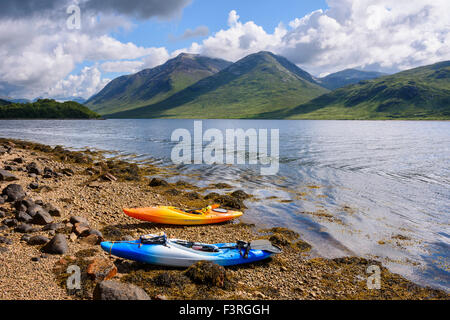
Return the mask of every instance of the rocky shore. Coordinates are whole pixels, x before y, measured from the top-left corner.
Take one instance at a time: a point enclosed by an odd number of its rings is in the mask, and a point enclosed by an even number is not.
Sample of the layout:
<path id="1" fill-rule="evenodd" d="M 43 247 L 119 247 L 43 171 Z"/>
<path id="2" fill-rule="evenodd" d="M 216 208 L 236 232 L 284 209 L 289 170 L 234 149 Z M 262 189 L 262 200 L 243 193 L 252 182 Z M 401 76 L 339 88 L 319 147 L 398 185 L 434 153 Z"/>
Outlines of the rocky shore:
<path id="1" fill-rule="evenodd" d="M 169 184 L 163 177 L 176 175 L 176 171 L 150 165 L 140 166 L 117 159 L 106 160 L 101 153 L 88 150 L 79 152 L 23 141 L 0 138 L 0 299 L 449 299 L 449 294 L 439 290 L 421 287 L 386 269 L 378 262 L 356 257 L 329 259 L 309 256 L 311 245 L 301 240 L 300 235 L 290 230 L 276 227 L 264 230 L 238 221 L 216 225 L 187 227 L 165 226 L 138 221 L 123 214 L 122 208 L 161 205 L 171 205 L 183 207 L 200 207 L 219 202 L 223 207 L 245 210 L 244 200 L 250 196 L 237 189 L 227 194 L 209 193 L 207 188 L 201 189 L 184 181 Z M 171 237 L 211 243 L 266 238 L 283 248 L 282 253 L 266 261 L 248 265 L 224 268 L 213 264 L 201 262 L 186 269 L 164 268 L 116 258 L 101 250 L 99 243 L 103 240 L 134 240 L 143 234 L 162 232 Z M 373 264 L 381 267 L 381 289 L 367 289 L 367 268 Z M 82 290 L 67 289 L 68 267 L 77 265 L 81 269 Z"/>

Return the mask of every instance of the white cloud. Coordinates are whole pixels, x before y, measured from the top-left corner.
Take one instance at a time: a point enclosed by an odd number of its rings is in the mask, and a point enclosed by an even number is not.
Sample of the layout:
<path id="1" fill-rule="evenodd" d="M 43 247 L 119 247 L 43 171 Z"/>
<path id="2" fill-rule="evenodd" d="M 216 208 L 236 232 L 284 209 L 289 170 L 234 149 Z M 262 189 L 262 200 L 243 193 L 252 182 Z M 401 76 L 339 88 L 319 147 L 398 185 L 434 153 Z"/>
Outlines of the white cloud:
<path id="1" fill-rule="evenodd" d="M 95 67 L 84 67 L 79 75 L 70 75 L 66 78 L 57 82 L 56 85 L 49 89 L 49 91 L 45 93 L 45 96 L 52 97 L 73 97 L 71 96 L 87 98 L 91 96 L 101 90 L 110 80 L 103 78 L 99 69 Z"/>
<path id="2" fill-rule="evenodd" d="M 427 1 L 423 0 L 328 0 L 329 9 L 315 11 L 303 17 L 296 18 L 285 27 L 281 23 L 271 34 L 252 21 L 242 23 L 236 11 L 230 11 L 228 18 L 228 29 L 221 30 L 200 43 L 194 43 L 188 48 L 181 50 L 213 56 L 235 61 L 251 53 L 266 50 L 282 55 L 314 74 L 333 72 L 352 67 L 368 68 L 391 72 L 450 59 L 450 23 L 446 15 L 450 10 L 450 1 L 446 0 Z"/>

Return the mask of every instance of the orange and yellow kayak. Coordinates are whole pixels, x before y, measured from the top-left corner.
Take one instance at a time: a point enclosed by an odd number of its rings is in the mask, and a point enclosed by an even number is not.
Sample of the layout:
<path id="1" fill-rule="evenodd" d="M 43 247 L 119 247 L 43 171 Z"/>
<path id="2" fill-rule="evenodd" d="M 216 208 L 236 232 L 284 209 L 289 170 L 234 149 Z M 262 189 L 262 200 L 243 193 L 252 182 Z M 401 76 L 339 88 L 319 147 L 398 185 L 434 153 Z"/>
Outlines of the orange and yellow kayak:
<path id="1" fill-rule="evenodd" d="M 242 212 L 229 210 L 218 208 L 217 204 L 206 208 L 187 211 L 171 206 L 162 206 L 143 208 L 130 208 L 123 209 L 124 213 L 131 217 L 142 220 L 161 224 L 180 225 L 198 225 L 219 223 L 231 220 L 239 217 L 243 214 Z"/>

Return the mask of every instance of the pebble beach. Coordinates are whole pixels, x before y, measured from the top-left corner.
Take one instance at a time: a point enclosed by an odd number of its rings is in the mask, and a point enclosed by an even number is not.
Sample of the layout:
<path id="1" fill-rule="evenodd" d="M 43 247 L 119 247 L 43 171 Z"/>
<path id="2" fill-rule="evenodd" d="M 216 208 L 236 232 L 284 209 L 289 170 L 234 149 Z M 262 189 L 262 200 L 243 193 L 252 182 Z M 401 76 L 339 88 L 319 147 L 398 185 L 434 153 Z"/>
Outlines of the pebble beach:
<path id="1" fill-rule="evenodd" d="M 169 183 L 164 180 L 164 176 L 175 176 L 177 171 L 149 165 L 144 167 L 118 159 L 106 159 L 101 152 L 75 151 L 20 140 L 0 139 L 0 300 L 129 299 L 263 299 L 449 299 L 449 294 L 440 290 L 422 287 L 388 270 L 379 261 L 370 261 L 360 257 L 323 258 L 311 253 L 314 243 L 305 243 L 297 232 L 276 226 L 263 230 L 256 225 L 243 223 L 239 220 L 221 224 L 200 226 L 173 226 L 159 225 L 130 218 L 123 213 L 122 208 L 167 205 L 188 208 L 197 208 L 217 203 L 226 208 L 245 211 L 245 202 L 250 196 L 239 190 L 221 193 L 213 193 L 184 181 Z M 155 234 L 164 231 L 168 237 L 208 243 L 216 243 L 267 239 L 283 249 L 282 253 L 262 262 L 226 268 L 206 263 L 200 263 L 184 269 L 147 265 L 111 256 L 98 246 L 102 240 L 131 240 L 145 234 Z M 79 266 L 82 273 L 82 290 L 67 289 L 67 268 L 71 265 Z M 367 268 L 374 265 L 379 266 L 381 273 L 381 289 L 369 289 L 367 283 Z"/>

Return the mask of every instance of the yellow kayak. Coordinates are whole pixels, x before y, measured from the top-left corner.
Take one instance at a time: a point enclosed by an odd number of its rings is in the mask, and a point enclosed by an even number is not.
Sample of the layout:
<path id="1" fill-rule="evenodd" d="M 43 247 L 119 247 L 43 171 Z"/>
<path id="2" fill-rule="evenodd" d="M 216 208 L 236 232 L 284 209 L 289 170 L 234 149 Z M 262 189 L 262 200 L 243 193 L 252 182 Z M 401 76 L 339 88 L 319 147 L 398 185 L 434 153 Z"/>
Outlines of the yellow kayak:
<path id="1" fill-rule="evenodd" d="M 143 208 L 127 208 L 123 209 L 124 213 L 129 216 L 137 219 L 161 224 L 182 225 L 198 225 L 219 223 L 231 220 L 240 217 L 243 213 L 241 212 L 218 208 L 218 205 L 213 205 L 202 209 L 184 210 L 171 206 L 162 206 Z"/>

